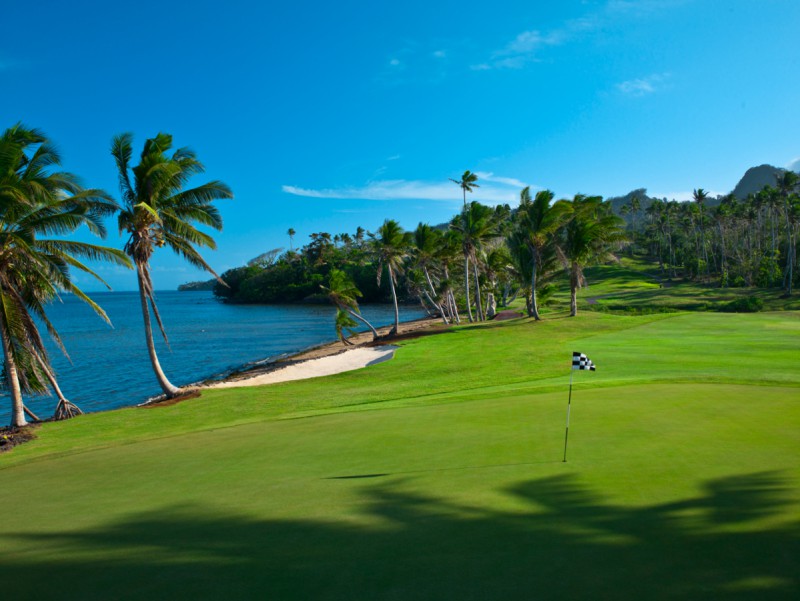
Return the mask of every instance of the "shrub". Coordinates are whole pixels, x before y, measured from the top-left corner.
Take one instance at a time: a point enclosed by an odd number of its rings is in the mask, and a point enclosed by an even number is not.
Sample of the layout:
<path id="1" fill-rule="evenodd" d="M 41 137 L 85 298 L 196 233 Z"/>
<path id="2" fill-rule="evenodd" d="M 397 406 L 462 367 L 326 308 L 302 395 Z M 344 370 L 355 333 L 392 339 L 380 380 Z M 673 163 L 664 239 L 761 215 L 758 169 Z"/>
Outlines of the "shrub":
<path id="1" fill-rule="evenodd" d="M 743 313 L 758 312 L 762 310 L 764 306 L 763 300 L 761 298 L 754 296 L 748 296 L 736 299 L 725 304 L 720 307 L 720 311 Z"/>

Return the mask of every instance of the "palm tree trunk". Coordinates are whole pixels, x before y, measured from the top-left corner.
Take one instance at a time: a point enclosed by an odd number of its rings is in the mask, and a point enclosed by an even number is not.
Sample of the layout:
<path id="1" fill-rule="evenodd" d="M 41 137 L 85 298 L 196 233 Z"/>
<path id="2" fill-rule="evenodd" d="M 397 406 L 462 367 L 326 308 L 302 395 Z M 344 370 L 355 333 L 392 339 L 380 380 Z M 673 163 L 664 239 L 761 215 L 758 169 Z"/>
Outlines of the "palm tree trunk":
<path id="1" fill-rule="evenodd" d="M 541 320 L 538 310 L 536 292 L 536 271 L 537 265 L 536 258 L 537 252 L 533 249 L 531 250 L 532 258 L 531 283 L 531 313 L 529 316 L 534 318 L 536 321 Z"/>
<path id="2" fill-rule="evenodd" d="M 390 336 L 397 334 L 399 329 L 399 310 L 394 280 L 394 274 L 391 267 L 387 262 L 387 267 L 389 275 L 390 288 L 391 290 L 394 306 L 395 319 L 393 328 L 390 332 Z"/>
<path id="3" fill-rule="evenodd" d="M 351 316 L 365 324 L 369 328 L 373 334 L 373 341 L 377 340 L 379 339 L 379 335 L 376 329 L 372 325 L 369 321 L 368 321 L 362 316 L 351 309 L 347 308 L 348 307 L 344 307 Z"/>
<path id="4" fill-rule="evenodd" d="M 578 277 L 578 265 L 573 262 L 570 274 L 570 316 L 577 316 L 578 309 L 577 308 L 577 299 Z"/>
<path id="5" fill-rule="evenodd" d="M 460 316 L 458 312 L 458 309 L 452 289 L 449 289 L 447 293 L 451 309 L 451 320 L 454 320 L 456 324 L 460 324 Z M 445 278 L 449 283 L 450 278 L 449 274 L 449 270 L 446 264 L 444 266 L 444 274 Z"/>
<path id="6" fill-rule="evenodd" d="M 477 258 L 473 263 L 475 285 L 476 287 L 476 308 L 478 321 L 485 321 L 486 318 L 483 310 L 481 296 L 479 278 L 477 260 Z"/>
<path id="7" fill-rule="evenodd" d="M 60 420 L 69 419 L 78 415 L 83 414 L 79 407 L 67 399 L 62 392 L 54 375 L 40 355 L 36 352 L 35 358 L 40 367 L 49 381 L 58 399 L 58 403 L 54 412 L 54 420 Z"/>
<path id="8" fill-rule="evenodd" d="M 145 278 L 142 266 L 137 263 L 136 267 L 141 306 L 144 320 L 146 342 L 151 363 L 158 382 L 167 397 L 171 398 L 180 393 L 180 389 L 176 387 L 168 380 L 161 367 L 156 353 L 153 336 L 151 320 L 148 305 L 148 301 L 145 291 Z"/>
<path id="9" fill-rule="evenodd" d="M 440 312 L 441 316 L 443 320 L 444 324 L 449 325 L 449 322 L 446 313 L 444 309 L 444 303 L 437 303 L 438 298 L 434 287 L 430 276 L 426 266 L 423 266 L 423 271 L 426 277 L 429 286 L 434 297 L 437 297 L 435 299 L 429 296 L 429 300 L 435 305 Z"/>
<path id="10" fill-rule="evenodd" d="M 787 236 L 787 256 L 786 277 L 785 281 L 786 285 L 787 295 L 791 296 L 793 288 L 793 270 L 794 250 L 792 240 L 792 225 L 790 219 L 790 207 L 787 199 L 785 202 L 786 228 Z"/>
<path id="11" fill-rule="evenodd" d="M 474 321 L 471 309 L 470 295 L 469 274 L 469 258 L 467 254 L 465 254 L 465 283 L 466 303 L 468 314 L 469 322 L 471 323 Z"/>
<path id="12" fill-rule="evenodd" d="M 8 385 L 12 401 L 12 427 L 22 427 L 27 425 L 18 374 L 15 361 L 12 354 L 11 345 L 7 332 L 4 325 L 0 325 L 0 338 L 2 338 L 2 345 L 5 358 L 5 368 Z"/>

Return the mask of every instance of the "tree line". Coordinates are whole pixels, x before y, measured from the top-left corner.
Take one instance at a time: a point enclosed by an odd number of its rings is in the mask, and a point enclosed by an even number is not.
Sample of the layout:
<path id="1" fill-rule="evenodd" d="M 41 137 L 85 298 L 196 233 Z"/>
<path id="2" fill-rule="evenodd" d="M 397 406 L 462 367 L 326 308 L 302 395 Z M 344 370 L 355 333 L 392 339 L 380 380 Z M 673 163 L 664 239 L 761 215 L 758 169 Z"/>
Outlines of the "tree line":
<path id="1" fill-rule="evenodd" d="M 577 315 L 577 292 L 585 283 L 583 269 L 593 262 L 604 261 L 626 241 L 623 220 L 612 213 L 611 206 L 598 196 L 577 195 L 571 199 L 554 201 L 554 193 L 545 189 L 532 196 L 530 188 L 521 190 L 519 206 L 499 205 L 494 208 L 466 198 L 480 186 L 476 174 L 466 171 L 455 183 L 462 191 L 463 208 L 448 223 L 437 226 L 421 223 L 412 231 L 405 231 L 396 220 L 388 219 L 373 233 L 359 227 L 354 234 L 313 233 L 308 244 L 296 250 L 275 249 L 250 261 L 248 265 L 224 272 L 214 294 L 227 302 L 291 302 L 329 297 L 339 309 L 336 319 L 340 339 L 350 320 L 358 314 L 358 299 L 368 302 L 392 301 L 395 311 L 394 335 L 399 324 L 398 301 L 417 301 L 446 324 L 482 321 L 493 317 L 498 306 L 504 306 L 521 295 L 526 299 L 528 316 L 541 320 L 539 307 L 554 291 L 553 279 L 565 270 L 569 277 L 571 315 Z M 296 231 L 289 229 L 290 246 Z"/>
<path id="2" fill-rule="evenodd" d="M 742 199 L 730 194 L 714 200 L 714 206 L 709 206 L 711 199 L 703 188 L 694 190 L 692 202 L 680 202 L 655 199 L 644 210 L 639 198 L 634 196 L 620 208 L 620 214 L 626 217 L 628 233 L 631 240 L 630 252 L 642 253 L 657 262 L 662 273 L 669 278 L 684 277 L 725 287 L 782 287 L 789 296 L 800 281 L 797 269 L 797 238 L 800 227 L 800 179 L 794 171 L 784 171 L 776 175 L 776 183 Z"/>

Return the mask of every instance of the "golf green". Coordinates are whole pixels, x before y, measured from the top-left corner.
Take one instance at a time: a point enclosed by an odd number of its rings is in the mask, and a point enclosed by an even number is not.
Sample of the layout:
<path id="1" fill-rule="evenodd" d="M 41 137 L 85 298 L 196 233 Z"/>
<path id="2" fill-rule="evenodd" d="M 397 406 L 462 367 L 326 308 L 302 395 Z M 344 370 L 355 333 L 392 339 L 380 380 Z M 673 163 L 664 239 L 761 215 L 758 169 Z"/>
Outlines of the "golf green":
<path id="1" fill-rule="evenodd" d="M 41 439 L 0 458 L 0 502 L 7 511 L 0 537 L 0 572 L 5 596 L 17 599 L 579 599 L 795 599 L 800 593 L 800 393 L 798 369 L 773 363 L 797 342 L 797 314 L 752 316 L 682 315 L 666 319 L 595 316 L 583 322 L 597 325 L 591 337 L 572 320 L 472 328 L 406 342 L 394 361 L 349 374 L 259 389 L 205 393 L 202 399 L 158 410 L 130 410 L 86 417 L 41 429 Z M 568 376 L 549 367 L 574 346 L 596 360 L 598 372 L 575 372 L 567 463 L 562 461 Z M 475 361 L 468 378 L 458 379 L 473 359 L 476 344 L 493 367 Z M 518 351 L 527 342 L 535 360 Z M 392 386 L 402 378 L 418 383 Z"/>

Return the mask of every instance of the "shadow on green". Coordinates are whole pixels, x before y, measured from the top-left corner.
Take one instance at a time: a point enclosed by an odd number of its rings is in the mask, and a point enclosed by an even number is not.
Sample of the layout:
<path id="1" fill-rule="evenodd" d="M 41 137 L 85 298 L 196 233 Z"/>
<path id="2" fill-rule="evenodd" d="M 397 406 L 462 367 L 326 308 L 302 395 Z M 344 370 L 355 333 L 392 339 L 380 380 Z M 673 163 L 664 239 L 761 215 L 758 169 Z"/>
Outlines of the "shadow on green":
<path id="1" fill-rule="evenodd" d="M 609 504 L 568 475 L 520 482 L 502 491 L 522 504 L 517 511 L 462 506 L 435 498 L 399 492 L 393 482 L 366 481 L 355 510 L 373 518 L 371 525 L 334 521 L 262 521 L 202 506 L 178 506 L 141 514 L 100 529 L 61 534 L 16 535 L 7 523 L 0 538 L 5 549 L 12 550 L 15 539 L 40 543 L 59 559 L 30 561 L 7 553 L 0 567 L 4 595 L 13 599 L 355 599 L 797 599 L 800 591 L 800 526 L 768 522 L 789 504 L 786 481 L 780 473 L 764 472 L 708 481 L 699 495 L 670 503 L 635 507 Z"/>

